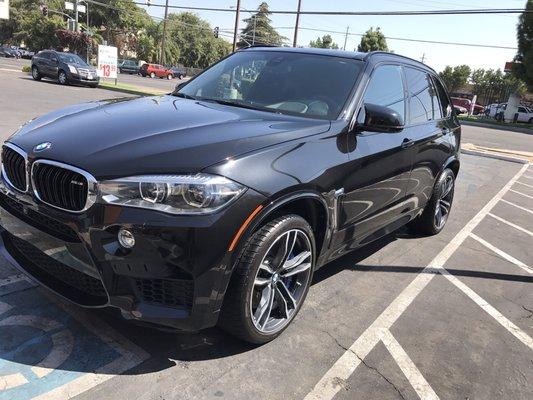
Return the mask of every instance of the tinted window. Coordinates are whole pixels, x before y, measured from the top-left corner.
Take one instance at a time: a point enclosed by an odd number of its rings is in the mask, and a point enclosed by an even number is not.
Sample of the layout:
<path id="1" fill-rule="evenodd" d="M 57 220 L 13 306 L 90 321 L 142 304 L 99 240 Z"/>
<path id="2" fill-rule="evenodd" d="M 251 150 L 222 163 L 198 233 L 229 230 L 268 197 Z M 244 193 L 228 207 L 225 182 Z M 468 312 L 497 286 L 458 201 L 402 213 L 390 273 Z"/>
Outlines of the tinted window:
<path id="1" fill-rule="evenodd" d="M 38 54 L 40 58 L 46 59 L 50 59 L 51 53 L 46 51 L 43 51 Z"/>
<path id="2" fill-rule="evenodd" d="M 519 107 L 518 110 L 518 112 L 522 113 L 526 113 L 527 112 L 525 108 L 523 107 Z"/>
<path id="3" fill-rule="evenodd" d="M 410 115 L 410 123 L 415 124 L 441 118 L 438 99 L 436 93 L 429 75 L 421 71 L 410 68 L 405 68 L 408 89 L 409 93 Z"/>
<path id="4" fill-rule="evenodd" d="M 204 72 L 178 91 L 182 94 L 208 100 L 229 102 L 262 110 L 322 119 L 333 119 L 337 118 L 346 102 L 362 68 L 362 62 L 352 59 L 293 52 L 252 50 L 237 52 Z"/>
<path id="5" fill-rule="evenodd" d="M 373 72 L 364 97 L 364 103 L 369 103 L 387 107 L 397 111 L 405 122 L 405 107 L 404 90 L 402 78 L 401 67 L 389 65 L 379 67 Z"/>
<path id="6" fill-rule="evenodd" d="M 444 88 L 438 79 L 434 78 L 433 80 L 436 88 L 440 103 L 443 116 L 447 117 L 451 115 L 451 110 L 452 108 L 449 99 Z"/>

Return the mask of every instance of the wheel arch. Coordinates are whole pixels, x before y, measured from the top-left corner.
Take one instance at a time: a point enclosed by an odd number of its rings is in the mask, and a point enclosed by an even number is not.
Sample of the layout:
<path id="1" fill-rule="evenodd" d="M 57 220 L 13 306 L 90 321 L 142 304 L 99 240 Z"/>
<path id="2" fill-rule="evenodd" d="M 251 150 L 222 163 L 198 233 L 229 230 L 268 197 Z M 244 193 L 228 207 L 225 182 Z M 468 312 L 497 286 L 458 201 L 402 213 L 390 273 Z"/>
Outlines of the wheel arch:
<path id="1" fill-rule="evenodd" d="M 451 169 L 455 176 L 456 177 L 457 177 L 460 169 L 460 160 L 455 156 L 451 156 L 453 157 L 448 158 L 445 163 L 443 167 L 443 170 L 448 168 Z"/>

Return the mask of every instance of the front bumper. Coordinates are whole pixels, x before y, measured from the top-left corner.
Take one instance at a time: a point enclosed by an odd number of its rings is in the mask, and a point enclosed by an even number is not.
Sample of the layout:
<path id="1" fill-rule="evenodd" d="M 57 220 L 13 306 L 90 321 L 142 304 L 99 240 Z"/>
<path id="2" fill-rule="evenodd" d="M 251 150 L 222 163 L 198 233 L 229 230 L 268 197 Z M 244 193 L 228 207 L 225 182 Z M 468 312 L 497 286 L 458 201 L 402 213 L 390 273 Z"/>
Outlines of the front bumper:
<path id="1" fill-rule="evenodd" d="M 70 82 L 75 83 L 86 85 L 98 85 L 99 81 L 99 77 L 95 73 L 88 76 L 84 75 L 76 74 L 69 72 L 68 78 Z"/>
<path id="2" fill-rule="evenodd" d="M 173 216 L 153 211 L 96 204 L 83 214 L 73 214 L 54 209 L 39 202 L 31 196 L 13 191 L 4 182 L 0 182 L 0 250 L 14 266 L 54 292 L 81 306 L 94 308 L 113 307 L 120 309 L 124 317 L 183 330 L 194 331 L 215 325 L 236 256 L 226 250 L 243 222 L 256 206 L 266 200 L 263 196 L 249 189 L 234 203 L 219 213 L 202 216 Z M 117 240 L 117 233 L 122 226 L 135 234 L 136 246 L 128 250 L 121 247 Z"/>

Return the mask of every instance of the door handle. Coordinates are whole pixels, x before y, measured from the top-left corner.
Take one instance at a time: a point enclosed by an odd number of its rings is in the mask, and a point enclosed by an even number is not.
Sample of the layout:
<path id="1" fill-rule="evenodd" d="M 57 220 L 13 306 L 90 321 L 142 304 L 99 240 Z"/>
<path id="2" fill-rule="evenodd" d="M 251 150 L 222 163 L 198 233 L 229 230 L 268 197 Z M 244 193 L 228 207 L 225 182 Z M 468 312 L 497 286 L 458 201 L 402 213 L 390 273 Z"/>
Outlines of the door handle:
<path id="1" fill-rule="evenodd" d="M 405 149 L 412 147 L 415 143 L 414 141 L 407 138 L 405 138 L 402 142 L 401 146 L 404 150 Z"/>

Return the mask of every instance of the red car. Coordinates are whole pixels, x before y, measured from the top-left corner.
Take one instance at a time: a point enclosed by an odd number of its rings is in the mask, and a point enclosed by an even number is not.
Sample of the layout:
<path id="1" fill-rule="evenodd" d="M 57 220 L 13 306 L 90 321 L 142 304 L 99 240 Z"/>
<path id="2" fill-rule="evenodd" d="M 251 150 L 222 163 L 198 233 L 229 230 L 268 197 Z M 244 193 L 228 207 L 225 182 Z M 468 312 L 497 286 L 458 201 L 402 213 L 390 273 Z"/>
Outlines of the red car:
<path id="1" fill-rule="evenodd" d="M 471 99 L 455 97 L 451 97 L 452 103 L 455 106 L 459 107 L 463 107 L 467 109 L 469 113 L 470 111 L 472 103 Z M 484 107 L 480 105 L 474 103 L 473 114 L 476 115 L 480 114 L 484 112 Z"/>
<path id="2" fill-rule="evenodd" d="M 150 76 L 152 79 L 157 77 L 161 78 L 174 79 L 174 72 L 171 70 L 163 66 L 158 64 L 154 64 L 146 63 L 141 66 L 139 72 L 143 77 Z"/>

